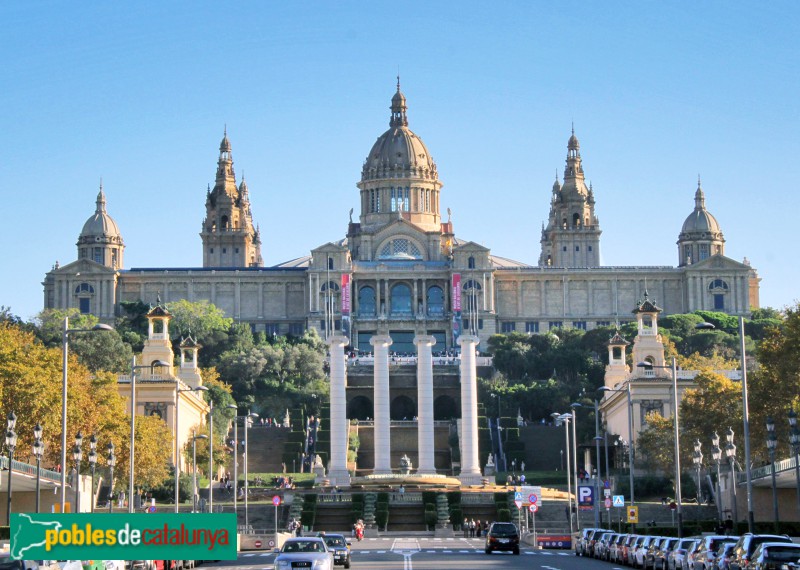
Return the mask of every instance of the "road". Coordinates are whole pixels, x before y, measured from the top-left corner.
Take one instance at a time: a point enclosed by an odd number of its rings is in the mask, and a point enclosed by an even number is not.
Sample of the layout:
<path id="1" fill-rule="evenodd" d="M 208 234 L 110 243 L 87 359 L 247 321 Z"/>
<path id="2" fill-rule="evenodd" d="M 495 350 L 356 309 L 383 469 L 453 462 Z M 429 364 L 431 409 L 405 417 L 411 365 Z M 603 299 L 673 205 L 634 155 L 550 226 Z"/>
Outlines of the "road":
<path id="1" fill-rule="evenodd" d="M 483 540 L 478 538 L 439 539 L 423 537 L 404 538 L 395 537 L 367 538 L 360 542 L 352 541 L 352 568 L 375 570 L 466 570 L 490 568 L 560 570 L 621 570 L 621 566 L 586 558 L 578 558 L 569 550 L 535 550 L 523 545 L 519 556 L 504 552 L 485 555 L 483 548 Z M 267 552 L 242 552 L 236 562 L 222 562 L 215 564 L 204 564 L 201 569 L 273 570 L 274 554 Z"/>

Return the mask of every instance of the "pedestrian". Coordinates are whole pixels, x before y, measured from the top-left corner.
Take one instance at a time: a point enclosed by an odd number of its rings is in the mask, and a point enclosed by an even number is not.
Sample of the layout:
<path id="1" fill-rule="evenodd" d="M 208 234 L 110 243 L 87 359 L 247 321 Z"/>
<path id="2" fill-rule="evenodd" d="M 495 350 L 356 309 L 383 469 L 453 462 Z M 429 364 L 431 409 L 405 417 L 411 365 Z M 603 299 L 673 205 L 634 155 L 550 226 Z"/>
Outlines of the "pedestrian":
<path id="1" fill-rule="evenodd" d="M 469 523 L 469 533 L 471 539 L 475 536 L 475 522 L 473 518 Z"/>
<path id="2" fill-rule="evenodd" d="M 462 524 L 462 529 L 464 536 L 464 538 L 468 538 L 469 528 L 469 522 L 467 518 L 465 518 L 463 523 Z"/>

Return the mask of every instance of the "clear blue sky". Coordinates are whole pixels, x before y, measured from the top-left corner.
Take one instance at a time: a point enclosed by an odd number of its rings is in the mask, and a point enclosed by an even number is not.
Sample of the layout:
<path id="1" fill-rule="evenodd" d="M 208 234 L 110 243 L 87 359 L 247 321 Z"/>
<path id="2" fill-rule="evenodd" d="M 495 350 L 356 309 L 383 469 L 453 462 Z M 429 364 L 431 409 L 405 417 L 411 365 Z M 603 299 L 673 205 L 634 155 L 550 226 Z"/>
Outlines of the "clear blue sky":
<path id="1" fill-rule="evenodd" d="M 73 262 L 80 228 L 94 210 L 99 181 L 103 179 L 109 208 L 126 242 L 125 267 L 185 267 L 202 265 L 200 233 L 207 184 L 213 183 L 219 143 L 226 123 L 238 176 L 245 172 L 267 266 L 305 254 L 318 245 L 344 236 L 350 207 L 357 209 L 361 165 L 375 139 L 388 128 L 389 106 L 398 68 L 409 107 L 409 125 L 427 144 L 443 180 L 442 210 L 450 206 L 457 236 L 485 244 L 496 254 L 535 264 L 555 171 L 562 172 L 571 122 L 579 136 L 586 175 L 594 185 L 605 265 L 676 265 L 678 232 L 692 208 L 697 176 L 702 176 L 707 206 L 723 227 L 728 257 L 750 260 L 761 276 L 761 304 L 780 308 L 798 299 L 797 186 L 800 5 L 796 2 L 335 2 L 4 2 L 0 8 L 0 53 L 4 79 L 0 95 L 5 146 L 0 164 L 3 204 L 0 303 L 26 319 L 42 309 L 42 278 L 55 262 Z"/>

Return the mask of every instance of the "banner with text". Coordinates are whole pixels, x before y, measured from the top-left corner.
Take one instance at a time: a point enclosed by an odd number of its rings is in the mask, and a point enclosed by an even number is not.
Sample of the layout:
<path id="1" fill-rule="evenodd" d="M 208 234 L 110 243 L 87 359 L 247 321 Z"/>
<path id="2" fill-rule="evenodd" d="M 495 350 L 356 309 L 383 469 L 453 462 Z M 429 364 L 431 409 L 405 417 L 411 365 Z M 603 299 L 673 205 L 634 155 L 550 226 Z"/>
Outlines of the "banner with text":
<path id="1" fill-rule="evenodd" d="M 341 331 L 344 336 L 349 339 L 350 337 L 351 294 L 350 279 L 350 274 L 341 274 L 341 308 L 342 320 Z"/>
<path id="2" fill-rule="evenodd" d="M 452 307 L 453 315 L 452 324 L 453 344 L 454 348 L 458 346 L 457 342 L 462 333 L 461 296 L 461 277 L 460 273 L 454 273 L 452 276 Z"/>

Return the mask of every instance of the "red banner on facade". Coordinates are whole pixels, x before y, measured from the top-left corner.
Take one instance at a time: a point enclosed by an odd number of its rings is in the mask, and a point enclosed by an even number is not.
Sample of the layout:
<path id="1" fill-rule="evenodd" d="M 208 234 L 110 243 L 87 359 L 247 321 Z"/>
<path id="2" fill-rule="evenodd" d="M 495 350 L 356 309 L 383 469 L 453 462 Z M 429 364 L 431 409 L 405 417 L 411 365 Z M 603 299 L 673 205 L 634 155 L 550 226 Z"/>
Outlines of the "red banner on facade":
<path id="1" fill-rule="evenodd" d="M 462 310 L 461 303 L 461 277 L 460 273 L 454 273 L 452 276 L 452 310 L 457 312 Z"/>
<path id="2" fill-rule="evenodd" d="M 341 274 L 341 315 L 349 315 L 351 311 L 350 279 L 350 274 Z"/>

